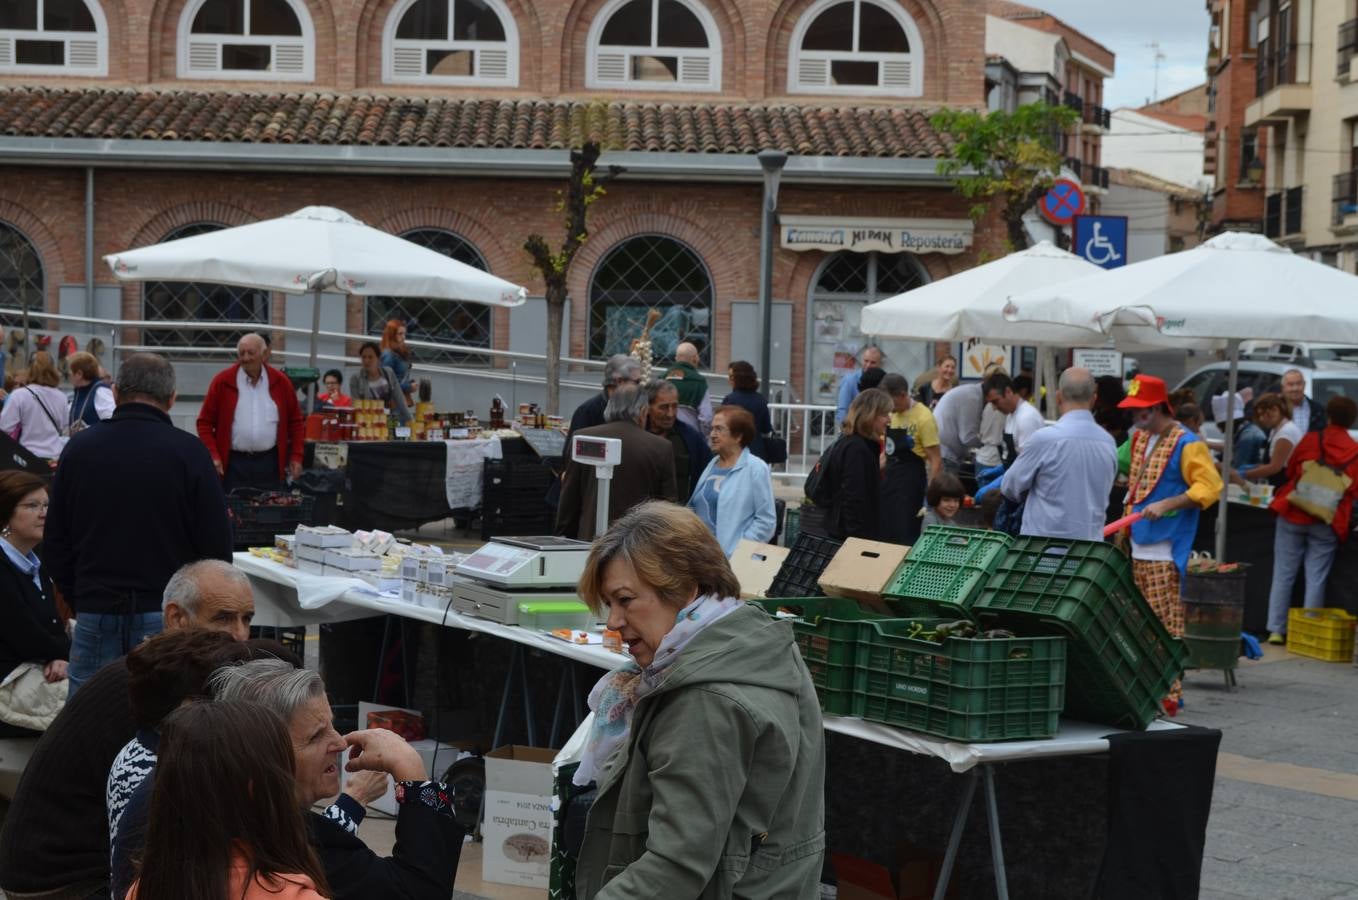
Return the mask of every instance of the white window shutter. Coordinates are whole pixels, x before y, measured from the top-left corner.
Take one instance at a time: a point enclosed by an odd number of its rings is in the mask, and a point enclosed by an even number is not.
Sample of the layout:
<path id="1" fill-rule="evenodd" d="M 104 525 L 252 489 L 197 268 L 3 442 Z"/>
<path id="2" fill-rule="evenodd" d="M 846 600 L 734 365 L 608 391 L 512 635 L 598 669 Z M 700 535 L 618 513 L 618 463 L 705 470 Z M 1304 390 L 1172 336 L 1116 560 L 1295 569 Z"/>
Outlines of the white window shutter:
<path id="1" fill-rule="evenodd" d="M 822 87 L 827 85 L 829 80 L 829 65 L 826 59 L 809 59 L 804 57 L 799 60 L 797 70 L 797 82 L 800 87 Z"/>
<path id="2" fill-rule="evenodd" d="M 273 48 L 273 71 L 279 74 L 300 75 L 305 73 L 305 45 L 300 43 L 278 43 Z"/>
<path id="3" fill-rule="evenodd" d="M 74 40 L 69 40 L 67 54 L 67 64 L 70 68 L 81 69 L 97 69 L 99 64 L 98 54 L 99 46 L 96 40 Z"/>
<path id="4" fill-rule="evenodd" d="M 392 62 L 393 74 L 398 77 L 419 77 L 424 75 L 424 50 L 418 47 L 396 45 L 393 49 Z"/>
<path id="5" fill-rule="evenodd" d="M 608 53 L 600 52 L 596 54 L 595 69 L 595 79 L 600 83 L 626 83 L 628 75 L 627 55 L 623 53 Z"/>
<path id="6" fill-rule="evenodd" d="M 477 76 L 482 79 L 498 81 L 502 81 L 508 79 L 508 51 L 504 49 L 477 50 Z"/>
<path id="7" fill-rule="evenodd" d="M 711 81 L 711 59 L 705 56 L 682 56 L 680 60 L 679 73 L 679 81 L 684 84 L 705 85 Z"/>
<path id="8" fill-rule="evenodd" d="M 0 66 L 10 66 L 14 64 L 13 39 L 5 37 L 0 39 Z"/>
<path id="9" fill-rule="evenodd" d="M 907 60 L 891 60 L 883 61 L 880 65 L 880 83 L 883 88 L 904 89 L 910 88 L 912 83 L 913 61 Z"/>
<path id="10" fill-rule="evenodd" d="M 215 43 L 197 42 L 190 41 L 188 50 L 188 67 L 190 72 L 217 72 L 220 68 L 220 45 Z"/>

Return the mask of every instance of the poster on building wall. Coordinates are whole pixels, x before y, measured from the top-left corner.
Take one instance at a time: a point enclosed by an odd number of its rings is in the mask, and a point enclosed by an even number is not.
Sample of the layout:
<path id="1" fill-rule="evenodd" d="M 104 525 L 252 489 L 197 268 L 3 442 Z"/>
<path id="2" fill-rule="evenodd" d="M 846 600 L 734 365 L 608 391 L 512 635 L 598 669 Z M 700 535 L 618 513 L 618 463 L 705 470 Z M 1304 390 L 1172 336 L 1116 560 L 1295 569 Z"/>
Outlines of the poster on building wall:
<path id="1" fill-rule="evenodd" d="M 813 403 L 832 404 L 837 403 L 839 383 L 847 375 L 859 367 L 858 355 L 862 346 L 863 338 L 857 327 L 862 304 L 817 301 L 813 308 L 812 376 Z"/>
<path id="2" fill-rule="evenodd" d="M 674 305 L 663 311 L 660 318 L 651 329 L 652 352 L 654 360 L 673 360 L 676 346 L 684 340 L 693 340 L 701 346 L 706 343 L 707 310 L 688 310 Z M 645 306 L 612 306 L 605 311 L 604 355 L 630 353 L 633 342 L 641 336 L 651 307 Z"/>

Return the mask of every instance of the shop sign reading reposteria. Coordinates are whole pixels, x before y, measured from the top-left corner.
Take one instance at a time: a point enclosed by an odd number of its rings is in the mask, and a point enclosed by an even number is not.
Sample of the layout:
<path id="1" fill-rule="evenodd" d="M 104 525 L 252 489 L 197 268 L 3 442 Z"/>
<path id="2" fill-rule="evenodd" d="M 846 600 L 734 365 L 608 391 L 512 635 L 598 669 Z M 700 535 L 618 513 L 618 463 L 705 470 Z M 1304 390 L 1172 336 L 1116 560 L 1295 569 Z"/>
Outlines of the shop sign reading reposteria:
<path id="1" fill-rule="evenodd" d="M 883 219 L 875 218 L 851 219 L 828 216 L 781 216 L 780 221 L 780 239 L 782 247 L 797 251 L 812 250 L 898 253 L 904 251 L 921 254 L 930 253 L 956 254 L 965 252 L 972 247 L 974 227 L 971 219 Z"/>

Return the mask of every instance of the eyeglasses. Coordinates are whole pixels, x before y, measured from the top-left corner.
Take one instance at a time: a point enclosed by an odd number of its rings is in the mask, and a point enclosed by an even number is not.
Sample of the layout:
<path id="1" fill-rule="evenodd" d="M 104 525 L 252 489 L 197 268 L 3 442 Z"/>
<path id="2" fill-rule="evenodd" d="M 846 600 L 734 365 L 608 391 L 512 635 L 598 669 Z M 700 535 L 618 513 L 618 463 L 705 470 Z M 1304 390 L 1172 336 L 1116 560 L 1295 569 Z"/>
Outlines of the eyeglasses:
<path id="1" fill-rule="evenodd" d="M 50 507 L 50 503 L 46 501 L 29 501 L 17 504 L 17 508 L 36 511 L 47 511 Z"/>
<path id="2" fill-rule="evenodd" d="M 729 433 L 729 429 L 725 426 L 719 425 L 710 426 L 709 432 L 715 434 L 720 434 Z"/>

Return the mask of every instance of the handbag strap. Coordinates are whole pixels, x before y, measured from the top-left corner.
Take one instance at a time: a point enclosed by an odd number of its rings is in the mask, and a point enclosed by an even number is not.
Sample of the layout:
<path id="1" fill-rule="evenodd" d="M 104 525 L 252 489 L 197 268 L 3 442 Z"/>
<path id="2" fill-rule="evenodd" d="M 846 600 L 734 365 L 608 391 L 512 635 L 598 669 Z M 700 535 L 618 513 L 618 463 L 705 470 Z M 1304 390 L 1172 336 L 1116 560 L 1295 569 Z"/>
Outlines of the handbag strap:
<path id="1" fill-rule="evenodd" d="M 56 432 L 59 436 L 63 434 L 63 429 L 58 423 L 56 418 L 42 401 L 40 396 L 33 390 L 31 386 L 25 386 L 24 389 L 30 393 L 52 424 Z"/>

